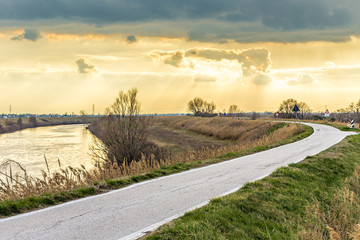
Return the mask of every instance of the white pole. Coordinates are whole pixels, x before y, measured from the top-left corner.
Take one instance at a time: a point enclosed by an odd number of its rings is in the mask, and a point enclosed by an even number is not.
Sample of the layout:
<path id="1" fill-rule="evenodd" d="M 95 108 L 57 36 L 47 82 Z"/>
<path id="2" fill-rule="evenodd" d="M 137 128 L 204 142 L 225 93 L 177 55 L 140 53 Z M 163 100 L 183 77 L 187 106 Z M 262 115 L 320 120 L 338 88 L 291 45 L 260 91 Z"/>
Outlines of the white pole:
<path id="1" fill-rule="evenodd" d="M 296 111 L 296 117 L 299 121 L 299 128 L 301 124 L 301 121 L 298 117 L 297 115 L 298 111 Z"/>

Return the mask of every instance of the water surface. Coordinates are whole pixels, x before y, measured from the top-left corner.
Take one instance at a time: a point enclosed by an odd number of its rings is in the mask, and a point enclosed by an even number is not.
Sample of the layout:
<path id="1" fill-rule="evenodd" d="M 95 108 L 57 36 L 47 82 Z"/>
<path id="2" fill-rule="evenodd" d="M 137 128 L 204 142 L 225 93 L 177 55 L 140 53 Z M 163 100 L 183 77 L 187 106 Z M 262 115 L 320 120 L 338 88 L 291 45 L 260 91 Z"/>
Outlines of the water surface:
<path id="1" fill-rule="evenodd" d="M 0 162 L 9 159 L 15 160 L 25 167 L 28 173 L 33 176 L 41 176 L 41 170 L 46 170 L 47 172 L 44 156 L 45 155 L 48 161 L 51 172 L 55 171 L 59 169 L 58 160 L 59 159 L 63 168 L 67 166 L 78 167 L 82 164 L 88 169 L 92 166 L 91 158 L 89 155 L 89 145 L 92 140 L 92 134 L 81 124 L 75 124 L 73 125 L 64 125 L 33 128 L 27 129 L 11 133 L 1 134 L 0 137 Z"/>

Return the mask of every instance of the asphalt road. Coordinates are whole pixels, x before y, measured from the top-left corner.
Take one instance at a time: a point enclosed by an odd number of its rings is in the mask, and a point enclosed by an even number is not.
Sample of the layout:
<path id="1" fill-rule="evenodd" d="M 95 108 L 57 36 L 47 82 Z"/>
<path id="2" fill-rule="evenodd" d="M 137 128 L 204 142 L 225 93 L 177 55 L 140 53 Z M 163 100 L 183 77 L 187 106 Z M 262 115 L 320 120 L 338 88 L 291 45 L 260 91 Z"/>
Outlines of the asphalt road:
<path id="1" fill-rule="evenodd" d="M 36 211 L 8 218 L 0 219 L 0 239 L 135 239 L 165 223 L 180 216 L 188 211 L 206 204 L 210 199 L 236 191 L 246 182 L 253 181 L 268 175 L 279 167 L 298 162 L 309 156 L 314 155 L 341 141 L 344 137 L 354 133 L 348 132 L 342 132 L 332 127 L 315 124 L 307 124 L 314 128 L 314 134 L 307 138 L 297 142 L 262 152 L 201 168 L 132 185 L 122 189 L 99 195 L 78 200 Z"/>

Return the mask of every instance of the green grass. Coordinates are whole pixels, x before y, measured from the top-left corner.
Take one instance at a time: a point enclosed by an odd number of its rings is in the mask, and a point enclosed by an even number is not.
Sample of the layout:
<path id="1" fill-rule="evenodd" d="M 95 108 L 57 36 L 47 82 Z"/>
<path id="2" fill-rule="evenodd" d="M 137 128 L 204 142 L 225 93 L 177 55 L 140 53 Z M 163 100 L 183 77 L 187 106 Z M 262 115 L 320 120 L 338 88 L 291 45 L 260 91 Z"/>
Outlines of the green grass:
<path id="1" fill-rule="evenodd" d="M 17 200 L 10 200 L 0 201 L 0 216 L 6 216 L 13 215 L 36 209 L 58 204 L 68 201 L 93 195 L 103 193 L 107 191 L 122 188 L 130 185 L 136 183 L 152 179 L 163 176 L 169 175 L 219 162 L 262 151 L 302 139 L 312 134 L 314 130 L 310 127 L 306 126 L 305 131 L 295 136 L 280 142 L 275 143 L 270 145 L 262 146 L 239 152 L 226 154 L 213 159 L 209 159 L 201 161 L 196 161 L 189 163 L 180 163 L 170 166 L 164 166 L 157 170 L 142 174 L 119 179 L 108 179 L 103 182 L 94 182 L 93 185 L 86 188 L 82 188 L 74 191 L 63 192 L 59 193 L 49 193 Z"/>
<path id="2" fill-rule="evenodd" d="M 360 129 L 358 128 L 349 128 L 349 127 L 338 124 L 332 122 L 320 121 L 322 122 L 317 121 L 305 120 L 301 120 L 304 122 L 310 123 L 321 124 L 331 126 L 336 128 L 342 131 L 349 131 L 360 132 Z M 295 122 L 297 121 L 293 120 L 289 119 L 291 120 L 286 120 L 289 121 Z"/>
<path id="3" fill-rule="evenodd" d="M 279 129 L 289 124 L 285 123 L 280 123 L 276 125 L 275 125 L 269 129 L 268 128 L 267 135 L 269 135 Z"/>
<path id="4" fill-rule="evenodd" d="M 324 125 L 328 125 L 336 128 L 342 131 L 349 131 L 360 132 L 360 129 L 356 128 L 352 129 L 354 128 L 350 128 L 346 126 L 340 125 L 333 123 L 323 123 Z"/>
<path id="5" fill-rule="evenodd" d="M 22 213 L 27 211 L 37 209 L 43 207 L 49 206 L 84 197 L 96 194 L 96 189 L 93 187 L 88 187 L 86 188 L 82 188 L 72 191 L 53 194 L 44 194 L 37 196 L 29 197 L 24 199 L 16 200 L 5 200 L 0 202 L 0 216 L 6 216 L 14 214 Z"/>
<path id="6" fill-rule="evenodd" d="M 339 144 L 313 157 L 309 157 L 302 162 L 278 169 L 268 177 L 255 182 L 246 184 L 242 189 L 225 197 L 214 199 L 204 207 L 188 213 L 169 224 L 162 227 L 146 239 L 158 239 L 298 239 L 298 233 L 305 229 L 306 223 L 312 221 L 305 208 L 315 202 L 319 202 L 322 207 L 326 209 L 337 190 L 345 185 L 345 180 L 354 174 L 356 166 L 360 165 L 360 135 L 348 137 Z"/>

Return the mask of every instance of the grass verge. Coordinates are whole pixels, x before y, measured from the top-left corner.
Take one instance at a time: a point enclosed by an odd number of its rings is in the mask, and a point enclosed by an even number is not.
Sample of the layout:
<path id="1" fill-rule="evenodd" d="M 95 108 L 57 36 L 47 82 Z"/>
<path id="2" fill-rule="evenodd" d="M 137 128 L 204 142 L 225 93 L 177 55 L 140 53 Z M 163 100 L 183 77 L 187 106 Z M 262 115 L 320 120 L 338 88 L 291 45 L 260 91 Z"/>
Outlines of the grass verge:
<path id="1" fill-rule="evenodd" d="M 342 122 L 331 122 L 324 120 L 312 121 L 314 120 L 301 120 L 304 122 L 310 123 L 321 124 L 331 126 L 336 128 L 342 131 L 347 131 L 360 132 L 360 129 L 358 128 L 349 128 L 346 123 Z M 287 119 L 286 121 L 294 122 L 298 122 L 293 119 Z"/>
<path id="2" fill-rule="evenodd" d="M 360 129 L 356 128 L 352 129 L 354 128 L 350 128 L 346 126 L 334 123 L 331 123 L 327 122 L 322 124 L 327 125 L 328 125 L 336 128 L 342 131 L 349 131 L 360 132 Z"/>
<path id="3" fill-rule="evenodd" d="M 341 209 L 343 205 L 334 208 L 334 200 L 339 196 L 351 196 L 355 194 L 339 194 L 339 190 L 349 184 L 347 179 L 351 179 L 355 175 L 356 169 L 360 164 L 360 136 L 356 135 L 348 137 L 340 143 L 325 151 L 313 157 L 309 157 L 300 163 L 290 165 L 279 169 L 269 176 L 261 180 L 247 184 L 237 192 L 221 198 L 214 199 L 204 207 L 188 213 L 182 217 L 161 228 L 146 239 L 280 239 L 321 239 L 307 233 L 315 228 L 309 227 L 317 224 L 315 230 L 325 239 L 340 239 L 335 237 L 335 230 L 342 226 L 331 226 L 326 218 L 315 218 L 320 209 L 325 215 L 331 215 L 343 217 L 343 212 L 352 212 L 346 211 L 332 213 L 334 209 Z M 359 223 L 360 218 L 359 214 L 346 214 L 347 222 Z M 357 199 L 360 197 L 360 191 L 357 191 Z M 357 226 L 352 226 L 355 231 Z M 341 239 L 353 239 L 350 237 Z"/>
<path id="4" fill-rule="evenodd" d="M 5 216 L 22 213 L 29 210 L 37 209 L 43 207 L 49 206 L 84 197 L 96 194 L 97 190 L 93 187 L 89 187 L 85 188 L 82 188 L 75 190 L 67 192 L 63 192 L 54 194 L 44 194 L 14 201 L 10 200 L 5 200 L 0 203 L 0 216 Z"/>
<path id="5" fill-rule="evenodd" d="M 68 191 L 57 193 L 48 193 L 33 197 L 29 197 L 17 200 L 6 200 L 0 201 L 0 217 L 9 216 L 57 204 L 80 198 L 105 192 L 110 190 L 117 189 L 139 182 L 188 170 L 194 168 L 196 168 L 216 163 L 237 157 L 247 155 L 272 148 L 282 145 L 300 140 L 312 134 L 314 130 L 306 125 L 304 131 L 294 136 L 278 142 L 249 149 L 236 152 L 230 152 L 221 156 L 214 158 L 199 161 L 195 161 L 188 163 L 179 163 L 169 166 L 164 166 L 159 169 L 151 171 L 147 173 L 135 175 L 118 179 L 110 179 L 100 182 L 95 182 L 91 185 L 74 191 Z"/>

